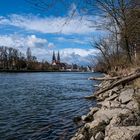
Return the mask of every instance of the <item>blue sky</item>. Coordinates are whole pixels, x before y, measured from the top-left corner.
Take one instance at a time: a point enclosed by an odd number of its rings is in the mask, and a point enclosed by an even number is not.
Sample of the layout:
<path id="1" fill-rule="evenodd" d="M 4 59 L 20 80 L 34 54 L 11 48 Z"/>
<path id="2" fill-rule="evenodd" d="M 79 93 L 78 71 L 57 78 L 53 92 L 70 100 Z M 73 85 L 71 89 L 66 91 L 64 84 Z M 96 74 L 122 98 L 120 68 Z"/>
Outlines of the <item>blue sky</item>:
<path id="1" fill-rule="evenodd" d="M 41 10 L 28 3 L 29 0 L 5 0 L 0 2 L 0 45 L 3 45 L 16 48 L 25 53 L 27 48 L 30 47 L 33 55 L 37 56 L 39 60 L 46 60 L 51 61 L 52 51 L 54 50 L 57 52 L 59 49 L 61 56 L 61 60 L 64 62 L 82 64 L 87 65 L 85 64 L 90 64 L 90 58 L 98 54 L 98 51 L 90 46 L 90 42 L 93 38 L 97 38 L 102 32 L 98 30 L 96 24 L 100 24 L 101 18 L 97 15 L 98 13 L 95 8 L 95 13 L 91 16 L 87 14 L 83 14 L 78 6 L 79 6 L 78 0 L 71 0 L 67 1 L 67 5 L 64 6 L 64 4 L 59 2 L 55 4 L 52 8 L 45 10 Z M 74 10 L 74 15 L 70 20 L 70 17 Z M 81 1 L 81 6 L 85 6 Z M 48 1 L 52 2 L 51 0 Z"/>

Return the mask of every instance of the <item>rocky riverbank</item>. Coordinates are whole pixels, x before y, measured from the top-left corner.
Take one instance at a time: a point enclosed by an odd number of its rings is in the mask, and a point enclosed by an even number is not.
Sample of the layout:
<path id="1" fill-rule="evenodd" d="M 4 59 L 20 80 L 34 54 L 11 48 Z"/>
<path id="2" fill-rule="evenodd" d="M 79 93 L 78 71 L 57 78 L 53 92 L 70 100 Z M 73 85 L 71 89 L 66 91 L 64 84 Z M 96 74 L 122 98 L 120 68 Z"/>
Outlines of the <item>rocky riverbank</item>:
<path id="1" fill-rule="evenodd" d="M 71 140 L 140 140 L 140 88 L 138 87 L 134 87 L 131 81 L 128 83 L 124 85 L 121 84 L 95 97 L 97 101 L 97 107 L 90 108 L 90 112 L 86 115 L 81 117 L 81 119 L 84 123 L 84 126 L 78 130 L 78 131 L 75 135 Z M 112 81 L 103 81 L 98 87 L 103 88 L 109 86 Z"/>

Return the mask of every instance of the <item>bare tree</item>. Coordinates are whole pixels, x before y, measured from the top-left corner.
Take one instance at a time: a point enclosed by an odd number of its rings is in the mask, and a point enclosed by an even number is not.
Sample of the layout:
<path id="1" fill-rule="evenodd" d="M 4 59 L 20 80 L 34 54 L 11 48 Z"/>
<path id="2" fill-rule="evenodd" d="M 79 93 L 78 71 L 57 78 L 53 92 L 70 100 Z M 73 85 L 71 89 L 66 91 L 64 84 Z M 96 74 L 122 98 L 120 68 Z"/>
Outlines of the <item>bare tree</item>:
<path id="1" fill-rule="evenodd" d="M 101 39 L 97 41 L 92 42 L 91 45 L 101 51 L 102 56 L 102 59 L 100 59 L 100 62 L 105 60 L 106 64 L 111 67 L 112 63 L 111 60 L 115 62 L 120 63 L 120 58 L 121 56 L 121 60 L 125 58 L 125 60 L 129 63 L 133 63 L 133 59 L 134 55 L 136 58 L 136 53 L 139 52 L 140 40 L 139 38 L 140 34 L 140 1 L 138 0 L 81 0 L 78 6 L 79 10 L 80 8 L 85 10 L 87 15 L 94 16 L 95 14 L 95 10 L 98 10 L 99 16 L 100 16 L 105 19 L 102 24 L 99 25 L 98 28 L 107 30 L 109 34 L 110 35 L 108 39 L 106 38 Z M 42 10 L 46 10 L 53 7 L 55 5 L 59 2 L 63 3 L 66 7 L 69 7 L 70 2 L 66 3 L 65 1 L 61 0 L 46 1 L 44 0 L 26 0 L 32 5 Z M 70 17 L 68 21 L 74 16 L 74 10 Z M 64 24 L 64 26 L 67 22 L 67 20 Z M 82 2 L 82 6 L 80 5 Z M 78 0 L 75 2 L 80 1 Z M 111 35 L 111 40 L 110 38 Z M 109 42 L 106 41 L 108 40 Z"/>
<path id="2" fill-rule="evenodd" d="M 27 49 L 26 55 L 27 57 L 27 61 L 31 61 L 32 57 L 31 50 L 29 46 Z"/>

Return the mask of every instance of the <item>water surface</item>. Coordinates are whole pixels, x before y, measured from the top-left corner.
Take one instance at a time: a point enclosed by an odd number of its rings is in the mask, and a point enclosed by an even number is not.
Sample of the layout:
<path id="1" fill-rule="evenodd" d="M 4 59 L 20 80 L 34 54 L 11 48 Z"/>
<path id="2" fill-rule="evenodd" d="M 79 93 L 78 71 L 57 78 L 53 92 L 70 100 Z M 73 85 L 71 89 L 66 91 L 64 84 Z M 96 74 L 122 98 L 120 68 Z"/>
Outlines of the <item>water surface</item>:
<path id="1" fill-rule="evenodd" d="M 89 95 L 93 92 L 93 82 L 86 79 L 91 76 L 97 75 L 97 73 L 61 73 L 57 72 L 51 73 L 1 73 L 0 76 L 0 140 L 66 140 L 70 139 L 73 134 L 75 133 L 78 126 L 73 122 L 73 118 L 76 116 L 82 115 L 88 112 L 89 107 L 93 106 L 96 102 L 84 99 L 83 97 Z"/>

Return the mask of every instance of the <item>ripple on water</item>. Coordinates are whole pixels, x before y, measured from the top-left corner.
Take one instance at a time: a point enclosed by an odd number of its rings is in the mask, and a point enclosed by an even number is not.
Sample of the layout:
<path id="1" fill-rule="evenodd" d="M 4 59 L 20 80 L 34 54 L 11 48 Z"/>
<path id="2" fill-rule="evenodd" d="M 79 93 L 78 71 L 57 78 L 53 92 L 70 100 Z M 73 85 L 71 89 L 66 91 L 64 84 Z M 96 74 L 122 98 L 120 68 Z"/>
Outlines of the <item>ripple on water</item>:
<path id="1" fill-rule="evenodd" d="M 85 100 L 83 97 L 90 94 L 94 90 L 92 86 L 93 82 L 86 79 L 94 74 L 92 73 L 25 73 L 11 74 L 5 73 L 0 75 L 0 135 L 0 139 L 5 140 L 66 140 L 70 138 L 74 133 L 79 126 L 73 123 L 73 119 L 75 116 L 79 116 L 87 113 L 89 107 L 95 104 L 95 102 Z"/>

